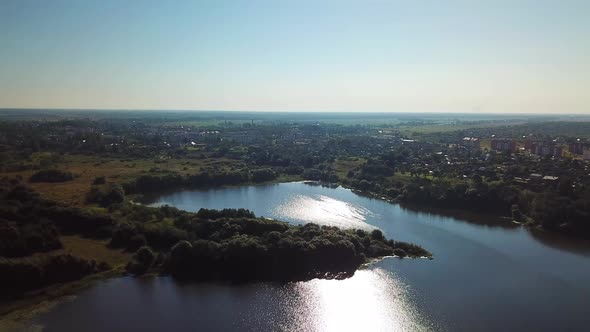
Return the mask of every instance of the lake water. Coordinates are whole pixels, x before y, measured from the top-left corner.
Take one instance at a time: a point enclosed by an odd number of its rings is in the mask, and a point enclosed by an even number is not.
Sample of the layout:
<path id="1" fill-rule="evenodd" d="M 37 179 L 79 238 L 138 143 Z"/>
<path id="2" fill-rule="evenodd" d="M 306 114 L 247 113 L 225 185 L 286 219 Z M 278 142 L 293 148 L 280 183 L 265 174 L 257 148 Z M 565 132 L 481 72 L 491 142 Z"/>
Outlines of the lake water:
<path id="1" fill-rule="evenodd" d="M 141 279 L 126 277 L 103 281 L 50 311 L 37 317 L 34 322 L 45 327 L 47 331 L 208 331 L 238 330 L 257 331 L 585 331 L 590 327 L 590 242 L 542 233 L 535 233 L 502 219 L 479 216 L 452 217 L 414 211 L 380 200 L 359 196 L 344 188 L 333 189 L 301 183 L 285 183 L 271 185 L 179 192 L 160 197 L 155 204 L 168 204 L 191 212 L 202 208 L 249 208 L 258 215 L 298 223 L 313 222 L 343 227 L 366 228 L 380 228 L 389 238 L 418 243 L 435 255 L 433 260 L 387 258 L 355 273 L 354 277 L 344 280 L 316 280 L 286 284 L 258 283 L 243 285 L 215 284 L 180 284 L 168 277 Z"/>

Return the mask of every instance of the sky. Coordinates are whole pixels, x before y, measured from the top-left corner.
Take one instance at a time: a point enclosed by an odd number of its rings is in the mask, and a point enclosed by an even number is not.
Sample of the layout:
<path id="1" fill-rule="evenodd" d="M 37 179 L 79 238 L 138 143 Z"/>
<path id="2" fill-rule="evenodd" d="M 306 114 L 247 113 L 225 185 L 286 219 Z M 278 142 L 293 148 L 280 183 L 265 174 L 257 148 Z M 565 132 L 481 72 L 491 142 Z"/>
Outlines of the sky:
<path id="1" fill-rule="evenodd" d="M 590 113 L 590 1 L 545 0 L 401 1 L 339 1 L 275 0 L 224 1 L 36 0 L 0 0 L 0 108 L 148 109 L 282 111 L 460 112 L 505 113 Z"/>

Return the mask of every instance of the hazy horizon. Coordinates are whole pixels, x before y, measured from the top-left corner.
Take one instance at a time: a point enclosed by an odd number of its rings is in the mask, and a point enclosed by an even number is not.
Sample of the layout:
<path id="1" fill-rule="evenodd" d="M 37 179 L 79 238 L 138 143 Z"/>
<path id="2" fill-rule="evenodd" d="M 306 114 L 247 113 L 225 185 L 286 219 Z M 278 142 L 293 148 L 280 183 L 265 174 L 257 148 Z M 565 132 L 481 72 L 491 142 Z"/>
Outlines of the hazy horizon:
<path id="1" fill-rule="evenodd" d="M 163 113 L 190 115 L 202 116 L 203 115 L 209 116 L 233 114 L 237 116 L 244 115 L 282 116 L 280 115 L 308 116 L 314 114 L 328 116 L 359 118 L 366 117 L 371 118 L 375 117 L 394 118 L 397 116 L 404 118 L 414 116 L 427 118 L 432 117 L 446 117 L 465 116 L 470 119 L 490 116 L 499 119 L 507 119 L 517 117 L 522 117 L 533 118 L 537 117 L 544 118 L 559 118 L 563 119 L 571 117 L 578 119 L 590 119 L 590 113 L 571 113 L 559 112 L 551 113 L 513 112 L 428 112 L 396 111 L 326 111 L 304 110 L 300 111 L 294 110 L 283 111 L 269 110 L 255 110 L 199 109 L 133 109 L 111 108 L 49 108 L 45 107 L 31 108 L 0 107 L 0 115 L 6 116 L 11 114 L 10 111 L 23 112 L 42 112 L 43 114 L 52 113 L 59 115 L 75 114 L 79 116 L 87 114 L 93 114 L 104 113 L 108 114 L 117 113 L 133 113 L 154 114 Z"/>
<path id="2" fill-rule="evenodd" d="M 590 114 L 590 38 L 589 1 L 458 1 L 409 3 L 398 1 L 283 1 L 176 1 L 172 3 L 121 1 L 0 1 L 0 109 L 119 110 L 284 112 L 423 113 Z"/>

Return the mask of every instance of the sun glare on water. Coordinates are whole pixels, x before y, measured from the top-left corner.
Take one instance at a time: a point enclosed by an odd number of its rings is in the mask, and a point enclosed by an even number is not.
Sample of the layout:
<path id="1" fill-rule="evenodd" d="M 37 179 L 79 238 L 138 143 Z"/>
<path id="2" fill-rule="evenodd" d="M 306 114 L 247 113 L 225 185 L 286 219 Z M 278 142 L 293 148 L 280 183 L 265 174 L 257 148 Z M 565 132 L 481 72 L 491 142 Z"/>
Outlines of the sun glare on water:
<path id="1" fill-rule="evenodd" d="M 376 228 L 366 223 L 366 217 L 372 214 L 372 212 L 364 208 L 326 196 L 318 195 L 314 197 L 305 195 L 296 195 L 277 207 L 273 212 L 281 218 L 290 219 L 306 223 L 312 222 L 322 225 L 337 226 L 343 228 L 353 228 L 370 230 Z"/>
<path id="2" fill-rule="evenodd" d="M 405 286 L 394 278 L 387 272 L 380 269 L 359 270 L 352 278 L 341 280 L 325 280 L 317 279 L 307 282 L 300 282 L 295 285 L 296 296 L 292 301 L 292 319 L 288 321 L 290 325 L 282 328 L 290 331 L 427 331 L 432 330 L 413 305 Z"/>
<path id="3" fill-rule="evenodd" d="M 405 285 L 383 270 L 376 268 L 357 271 L 353 277 L 342 280 L 329 280 L 315 279 L 311 281 L 296 283 L 287 301 L 291 302 L 291 318 L 286 326 L 282 326 L 282 330 L 295 331 L 426 331 L 430 329 L 413 305 Z M 324 225 L 370 230 L 376 228 L 366 222 L 366 217 L 375 215 L 369 210 L 356 205 L 325 196 L 295 195 L 275 208 L 274 213 L 281 218 L 299 221 L 304 223 L 311 222 Z"/>

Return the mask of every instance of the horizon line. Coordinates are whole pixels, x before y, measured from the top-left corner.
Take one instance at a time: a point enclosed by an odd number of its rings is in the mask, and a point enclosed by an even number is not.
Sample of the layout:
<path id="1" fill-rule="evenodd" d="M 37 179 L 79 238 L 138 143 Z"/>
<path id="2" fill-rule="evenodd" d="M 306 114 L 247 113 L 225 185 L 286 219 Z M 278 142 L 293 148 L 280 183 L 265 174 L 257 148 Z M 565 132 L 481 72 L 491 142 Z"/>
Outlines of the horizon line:
<path id="1" fill-rule="evenodd" d="M 47 108 L 43 107 L 39 108 L 23 107 L 0 107 L 0 112 L 9 110 L 24 111 L 37 111 L 41 110 L 52 111 L 101 111 L 114 112 L 118 111 L 125 112 L 177 112 L 181 113 L 200 112 L 240 113 L 265 113 L 270 114 L 274 113 L 293 114 L 334 113 L 333 114 L 341 113 L 354 114 L 403 114 L 452 114 L 475 115 L 516 115 L 539 116 L 556 116 L 579 115 L 586 115 L 590 116 L 590 113 L 548 113 L 520 112 L 487 112 L 475 111 L 471 112 L 451 111 L 354 111 L 332 110 L 300 110 L 294 111 L 290 110 L 286 111 L 278 110 L 265 111 L 257 110 L 223 109 L 179 109 L 133 108 Z"/>

